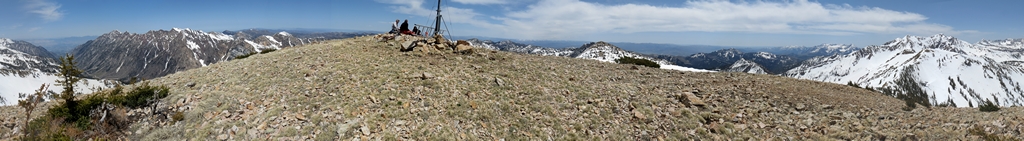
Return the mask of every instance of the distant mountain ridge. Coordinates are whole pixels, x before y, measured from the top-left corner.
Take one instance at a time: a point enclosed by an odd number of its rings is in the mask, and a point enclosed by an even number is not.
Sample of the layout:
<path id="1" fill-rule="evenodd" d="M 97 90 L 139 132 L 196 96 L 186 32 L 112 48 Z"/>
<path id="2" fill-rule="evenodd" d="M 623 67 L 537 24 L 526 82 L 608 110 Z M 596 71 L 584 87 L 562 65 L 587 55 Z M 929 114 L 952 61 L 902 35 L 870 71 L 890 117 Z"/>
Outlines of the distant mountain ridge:
<path id="1" fill-rule="evenodd" d="M 756 47 L 722 46 L 704 45 L 684 45 L 655 43 L 643 43 L 621 42 L 608 42 L 609 44 L 613 44 L 622 49 L 642 54 L 647 54 L 650 56 L 659 55 L 682 56 L 687 56 L 698 53 L 706 52 L 710 52 L 723 49 L 736 48 L 740 48 L 745 50 L 748 48 L 758 48 Z M 513 42 L 519 44 L 537 46 L 556 49 L 579 47 L 578 45 L 590 43 L 589 41 L 548 40 L 522 40 L 485 37 L 463 36 L 454 36 L 455 39 L 488 41 L 495 42 Z"/>
<path id="2" fill-rule="evenodd" d="M 823 56 L 844 55 L 860 49 L 860 48 L 855 46 L 851 44 L 820 44 L 822 45 L 810 46 L 786 46 L 780 47 L 758 48 L 748 48 L 740 49 L 749 52 L 767 52 L 780 55 L 785 55 L 797 58 L 797 59 L 804 60 L 809 59 L 814 57 Z"/>
<path id="3" fill-rule="evenodd" d="M 668 56 L 659 56 L 659 57 L 673 62 L 682 66 L 691 67 L 700 69 L 717 70 L 730 70 L 732 65 L 741 60 L 745 60 L 762 67 L 767 74 L 775 74 L 783 72 L 799 65 L 802 60 L 792 57 L 784 55 L 778 55 L 767 52 L 757 52 L 745 53 L 738 49 L 724 49 L 708 53 L 698 53 L 686 57 Z"/>
<path id="4" fill-rule="evenodd" d="M 1020 89 L 1024 78 L 1024 61 L 1021 57 L 1024 52 L 1024 39 L 1014 39 L 989 41 L 985 40 L 976 44 L 972 44 L 947 35 L 939 34 L 928 37 L 908 36 L 898 38 L 881 45 L 873 45 L 851 53 L 838 56 L 814 58 L 807 61 L 800 66 L 785 73 L 785 76 L 837 83 L 852 83 L 867 87 L 882 89 L 883 92 L 894 93 L 898 96 L 922 99 L 931 104 L 948 103 L 961 107 L 974 106 L 987 100 L 1006 106 L 1015 105 L 1024 105 L 1024 90 Z"/>
<path id="5" fill-rule="evenodd" d="M 614 45 L 603 41 L 587 43 L 579 47 L 569 48 L 559 48 L 561 49 L 543 47 L 517 43 L 508 40 L 495 42 L 495 41 L 486 40 L 470 39 L 469 42 L 473 45 L 479 48 L 484 48 L 494 50 L 505 51 L 529 54 L 535 54 L 547 56 L 560 56 L 573 58 L 577 58 L 597 60 L 607 62 L 611 62 L 622 57 L 629 57 L 646 59 L 651 60 L 661 65 L 673 65 L 669 62 L 661 59 L 658 59 L 633 52 L 624 50 Z"/>
<path id="6" fill-rule="evenodd" d="M 206 66 L 218 62 L 230 60 L 238 56 L 270 49 L 277 49 L 302 45 L 330 38 L 298 38 L 287 32 L 279 32 L 271 34 L 258 30 L 233 32 L 229 34 L 214 32 L 204 32 L 200 30 L 173 28 L 169 30 L 155 30 L 140 34 L 118 31 L 114 31 L 102 35 L 77 47 L 70 52 L 76 56 L 79 68 L 83 70 L 87 76 L 106 79 L 126 80 L 133 77 L 148 79 L 154 78 L 183 70 Z"/>

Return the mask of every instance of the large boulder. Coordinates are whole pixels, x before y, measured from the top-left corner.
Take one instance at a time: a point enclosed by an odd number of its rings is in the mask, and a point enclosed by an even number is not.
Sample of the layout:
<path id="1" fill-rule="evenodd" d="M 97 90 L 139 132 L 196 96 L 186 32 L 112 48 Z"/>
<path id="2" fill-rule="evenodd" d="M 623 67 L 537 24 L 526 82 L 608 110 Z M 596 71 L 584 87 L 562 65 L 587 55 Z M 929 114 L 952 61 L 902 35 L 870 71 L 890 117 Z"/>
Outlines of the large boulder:
<path id="1" fill-rule="evenodd" d="M 473 52 L 473 47 L 466 41 L 462 40 L 458 40 L 455 47 L 455 52 L 465 54 L 469 54 Z"/>

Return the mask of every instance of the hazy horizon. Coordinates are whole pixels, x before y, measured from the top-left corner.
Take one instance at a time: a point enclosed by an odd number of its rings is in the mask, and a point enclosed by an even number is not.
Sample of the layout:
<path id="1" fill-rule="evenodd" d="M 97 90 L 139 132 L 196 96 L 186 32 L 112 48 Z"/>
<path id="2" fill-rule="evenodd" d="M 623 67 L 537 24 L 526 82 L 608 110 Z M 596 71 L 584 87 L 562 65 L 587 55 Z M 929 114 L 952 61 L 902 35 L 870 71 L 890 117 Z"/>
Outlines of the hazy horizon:
<path id="1" fill-rule="evenodd" d="M 834 0 L 809 1 L 805 0 L 768 1 L 752 0 L 708 1 L 645 0 L 452 0 L 443 2 L 442 11 L 452 35 L 489 37 L 509 39 L 537 40 L 599 41 L 688 45 L 735 46 L 808 46 L 826 43 L 851 44 L 858 46 L 876 45 L 903 36 L 931 36 L 937 34 L 951 35 L 969 42 L 1013 38 L 1024 38 L 1024 21 L 1011 14 L 1024 12 L 1012 6 L 1024 4 L 1024 1 L 918 0 L 895 1 L 879 0 L 846 1 Z M 0 17 L 7 20 L 0 21 L 0 38 L 25 39 L 49 39 L 66 37 L 97 36 L 114 30 L 141 33 L 151 30 L 187 28 L 209 32 L 255 28 L 278 29 L 329 29 L 371 31 L 387 31 L 394 19 L 408 19 L 411 24 L 431 25 L 435 15 L 436 1 L 418 0 L 331 1 L 323 0 L 299 1 L 251 1 L 235 0 L 213 1 L 131 1 L 125 0 L 87 1 L 21 0 L 0 2 Z"/>

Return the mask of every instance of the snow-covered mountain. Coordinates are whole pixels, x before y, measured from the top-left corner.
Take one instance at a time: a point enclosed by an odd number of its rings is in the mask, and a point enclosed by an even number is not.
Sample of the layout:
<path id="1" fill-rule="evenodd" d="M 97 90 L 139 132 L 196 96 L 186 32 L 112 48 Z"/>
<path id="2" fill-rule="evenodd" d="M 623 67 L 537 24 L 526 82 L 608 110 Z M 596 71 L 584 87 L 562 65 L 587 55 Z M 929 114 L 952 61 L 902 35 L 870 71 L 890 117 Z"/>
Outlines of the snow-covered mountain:
<path id="1" fill-rule="evenodd" d="M 52 55 L 42 47 L 36 46 L 26 41 L 14 40 L 4 38 L 0 38 L 0 75 L 15 75 L 23 77 L 37 72 L 48 73 L 56 73 L 56 69 L 58 64 L 54 56 Z"/>
<path id="2" fill-rule="evenodd" d="M 501 51 L 515 52 L 520 53 L 531 54 L 535 54 L 547 56 L 563 56 L 567 57 L 574 52 L 572 50 L 564 49 L 549 48 L 513 42 L 509 40 L 497 41 L 497 42 L 489 40 L 480 40 L 475 38 L 473 39 L 467 39 L 468 42 L 475 47 Z"/>
<path id="3" fill-rule="evenodd" d="M 5 104 L 0 105 L 11 105 L 17 102 L 19 93 L 32 93 L 43 84 L 51 85 L 49 90 L 59 90 L 63 87 L 53 85 L 58 78 L 56 75 L 59 63 L 47 50 L 24 41 L 0 38 L 0 96 L 7 100 Z M 82 79 L 85 81 L 80 82 L 77 88 L 79 92 L 91 92 L 93 88 L 107 88 L 109 83 L 104 83 L 103 81 L 92 79 Z"/>
<path id="4" fill-rule="evenodd" d="M 323 38 L 297 38 L 286 32 L 279 32 L 272 35 L 258 34 L 248 34 L 244 32 L 234 32 L 230 35 L 216 32 L 205 32 L 198 30 L 173 28 L 169 30 L 163 30 L 149 31 L 143 34 L 115 31 L 102 35 L 73 49 L 70 53 L 74 54 L 79 64 L 79 68 L 83 70 L 87 76 L 98 78 L 124 80 L 134 77 L 149 79 L 162 76 L 179 71 L 206 66 L 217 62 L 230 60 L 238 56 L 271 49 L 280 49 L 286 47 L 297 46 L 314 42 Z"/>
<path id="5" fill-rule="evenodd" d="M 697 69 L 675 65 L 666 60 L 660 59 L 629 51 L 624 50 L 614 45 L 603 41 L 587 43 L 579 47 L 558 49 L 554 48 L 548 48 L 530 45 L 516 43 L 508 40 L 497 42 L 487 40 L 469 39 L 468 42 L 473 46 L 477 48 L 482 48 L 494 50 L 505 51 L 529 54 L 535 54 L 547 56 L 560 56 L 574 58 L 589 59 L 607 62 L 615 62 L 618 58 L 627 57 L 647 59 L 658 63 L 662 69 L 668 69 L 686 71 L 696 71 L 705 72 L 709 70 Z"/>
<path id="6" fill-rule="evenodd" d="M 813 58 L 806 61 L 800 66 L 789 71 L 783 75 L 793 77 L 845 84 L 850 82 L 863 86 L 881 89 L 901 95 L 926 99 L 930 104 L 951 103 L 961 107 L 975 106 L 987 99 L 1004 106 L 1015 105 L 1024 105 L 1024 92 L 1021 88 L 1021 81 L 1024 81 L 1024 61 L 1021 57 L 1024 50 L 1024 40 L 1018 39 L 987 41 L 972 44 L 947 35 L 939 34 L 929 37 L 907 36 L 895 39 L 882 45 L 870 46 L 846 55 Z"/>
<path id="7" fill-rule="evenodd" d="M 732 64 L 728 69 L 723 70 L 723 71 L 728 72 L 741 72 L 757 74 L 768 74 L 768 73 L 764 68 L 764 67 L 757 63 L 745 59 L 741 59 Z"/>

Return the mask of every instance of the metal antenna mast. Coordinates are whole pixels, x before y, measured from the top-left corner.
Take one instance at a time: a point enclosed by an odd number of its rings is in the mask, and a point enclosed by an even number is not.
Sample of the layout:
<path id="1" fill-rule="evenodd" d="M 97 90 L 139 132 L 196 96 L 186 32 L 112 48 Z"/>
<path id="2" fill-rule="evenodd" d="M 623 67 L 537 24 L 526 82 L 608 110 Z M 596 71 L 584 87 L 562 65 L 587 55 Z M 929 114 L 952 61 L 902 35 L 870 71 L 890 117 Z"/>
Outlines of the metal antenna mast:
<path id="1" fill-rule="evenodd" d="M 434 29 L 435 36 L 436 35 L 440 35 L 440 28 L 442 20 L 441 9 L 441 0 L 438 0 L 437 12 L 436 23 Z"/>

